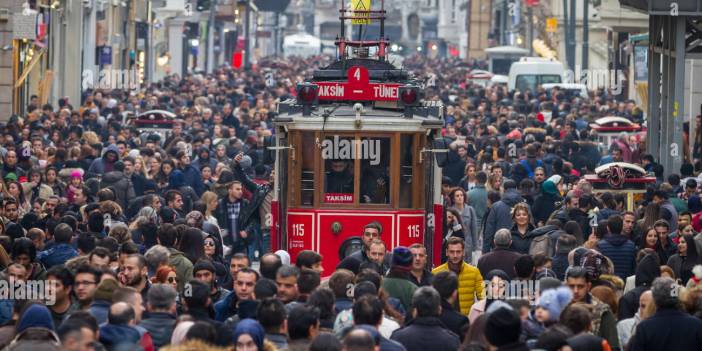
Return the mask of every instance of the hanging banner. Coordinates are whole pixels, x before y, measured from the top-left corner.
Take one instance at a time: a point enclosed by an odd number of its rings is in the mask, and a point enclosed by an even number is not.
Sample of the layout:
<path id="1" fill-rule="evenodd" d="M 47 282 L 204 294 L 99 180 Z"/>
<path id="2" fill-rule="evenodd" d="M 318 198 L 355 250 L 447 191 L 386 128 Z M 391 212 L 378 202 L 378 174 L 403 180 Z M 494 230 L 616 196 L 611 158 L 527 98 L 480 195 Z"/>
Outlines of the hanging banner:
<path id="1" fill-rule="evenodd" d="M 13 30 L 12 38 L 16 40 L 21 40 L 25 39 L 30 40 L 34 40 L 37 36 L 37 15 L 35 14 L 26 15 L 21 13 L 17 13 L 13 15 L 12 22 L 12 32 Z"/>
<path id="2" fill-rule="evenodd" d="M 353 14 L 355 17 L 370 17 L 370 13 L 366 12 L 358 12 L 361 11 L 371 11 L 371 0 L 353 0 Z M 371 20 L 369 19 L 352 19 L 352 25 L 367 25 L 371 23 Z"/>

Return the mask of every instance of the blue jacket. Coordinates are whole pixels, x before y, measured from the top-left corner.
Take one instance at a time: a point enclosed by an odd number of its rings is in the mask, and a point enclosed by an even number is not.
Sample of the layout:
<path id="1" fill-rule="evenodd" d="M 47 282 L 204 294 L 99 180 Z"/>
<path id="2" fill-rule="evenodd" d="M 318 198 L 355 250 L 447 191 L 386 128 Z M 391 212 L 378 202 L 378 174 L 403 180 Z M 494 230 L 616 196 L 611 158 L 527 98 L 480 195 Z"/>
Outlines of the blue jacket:
<path id="1" fill-rule="evenodd" d="M 61 243 L 62 244 L 57 244 L 47 250 L 39 252 L 37 255 L 37 260 L 41 262 L 47 270 L 48 269 L 59 264 L 63 264 L 70 259 L 74 257 L 78 256 L 78 252 L 71 246 L 69 244 Z"/>
<path id="2" fill-rule="evenodd" d="M 12 319 L 14 307 L 14 300 L 4 299 L 0 301 L 0 325 L 2 325 L 8 322 Z"/>
<path id="3" fill-rule="evenodd" d="M 185 177 L 185 183 L 193 188 L 198 196 L 200 196 L 204 193 L 206 189 L 199 170 L 191 165 L 189 165 L 181 169 Z"/>
<path id="4" fill-rule="evenodd" d="M 214 303 L 215 318 L 213 318 L 217 321 L 224 322 L 229 318 L 237 314 L 236 302 L 237 298 L 235 292 L 233 291 L 223 298 L 218 302 Z"/>
<path id="5" fill-rule="evenodd" d="M 138 345 L 141 338 L 140 332 L 136 328 L 126 325 L 105 324 L 99 328 L 99 341 L 109 350 L 121 345 L 127 346 L 128 345 Z"/>
<path id="6" fill-rule="evenodd" d="M 94 300 L 90 306 L 89 311 L 90 314 L 95 317 L 98 325 L 101 325 L 107 323 L 108 319 L 109 310 L 112 302 L 105 300 Z"/>
<path id="7" fill-rule="evenodd" d="M 620 234 L 607 234 L 604 238 L 598 241 L 597 245 L 600 252 L 611 260 L 614 266 L 614 273 L 622 279 L 624 280 L 635 273 L 636 265 L 635 259 L 636 255 L 636 248 L 633 242 Z"/>
<path id="8" fill-rule="evenodd" d="M 568 257 L 568 253 L 556 253 L 552 258 L 552 269 L 556 274 L 558 279 L 562 281 L 564 280 L 566 271 L 569 266 Z"/>
<path id="9" fill-rule="evenodd" d="M 485 228 L 483 240 L 483 248 L 482 252 L 486 253 L 490 251 L 493 244 L 494 235 L 498 229 L 511 229 L 513 225 L 511 210 L 518 202 L 524 202 L 524 200 L 520 193 L 515 189 L 506 190 L 501 200 L 495 203 L 492 207 L 485 223 Z"/>

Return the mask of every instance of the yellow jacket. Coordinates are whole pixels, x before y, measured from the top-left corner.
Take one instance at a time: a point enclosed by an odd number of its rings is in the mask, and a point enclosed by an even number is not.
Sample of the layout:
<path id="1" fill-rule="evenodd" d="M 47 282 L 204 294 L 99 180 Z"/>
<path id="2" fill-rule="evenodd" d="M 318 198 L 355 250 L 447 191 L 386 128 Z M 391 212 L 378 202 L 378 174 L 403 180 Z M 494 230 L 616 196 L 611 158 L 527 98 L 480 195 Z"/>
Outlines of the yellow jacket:
<path id="1" fill-rule="evenodd" d="M 475 301 L 484 299 L 483 278 L 479 270 L 475 267 L 463 262 L 463 265 L 459 274 L 458 275 L 458 297 L 461 314 L 468 315 L 472 306 Z M 448 264 L 447 262 L 433 269 L 432 273 L 435 274 L 445 271 L 449 271 Z"/>

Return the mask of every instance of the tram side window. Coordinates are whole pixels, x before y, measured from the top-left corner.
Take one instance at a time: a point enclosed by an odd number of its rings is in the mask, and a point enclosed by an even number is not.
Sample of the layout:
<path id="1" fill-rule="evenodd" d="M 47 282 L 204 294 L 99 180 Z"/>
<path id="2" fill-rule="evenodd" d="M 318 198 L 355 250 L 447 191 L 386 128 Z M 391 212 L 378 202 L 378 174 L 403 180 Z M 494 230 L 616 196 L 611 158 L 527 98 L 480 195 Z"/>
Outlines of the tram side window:
<path id="1" fill-rule="evenodd" d="M 359 146 L 360 148 L 358 155 L 361 159 L 361 178 L 360 191 L 361 197 L 360 202 L 370 204 L 386 204 L 390 203 L 390 157 L 391 147 L 390 138 L 384 137 L 380 138 L 362 138 Z"/>
<path id="2" fill-rule="evenodd" d="M 399 197 L 400 204 L 400 208 L 413 208 L 413 198 L 413 135 L 405 134 L 401 135 L 400 148 L 400 199 Z"/>
<path id="3" fill-rule="evenodd" d="M 323 201 L 327 203 L 354 203 L 354 140 L 352 137 L 344 137 L 334 136 L 325 138 L 321 147 L 321 155 L 324 162 L 325 178 L 324 187 L 325 191 Z"/>
<path id="4" fill-rule="evenodd" d="M 301 193 L 300 204 L 304 206 L 314 206 L 314 192 L 315 188 L 314 171 L 314 160 L 315 158 L 314 153 L 316 149 L 314 141 L 315 138 L 313 133 L 309 132 L 303 132 L 301 135 L 301 147 L 302 153 L 301 158 L 300 183 Z"/>

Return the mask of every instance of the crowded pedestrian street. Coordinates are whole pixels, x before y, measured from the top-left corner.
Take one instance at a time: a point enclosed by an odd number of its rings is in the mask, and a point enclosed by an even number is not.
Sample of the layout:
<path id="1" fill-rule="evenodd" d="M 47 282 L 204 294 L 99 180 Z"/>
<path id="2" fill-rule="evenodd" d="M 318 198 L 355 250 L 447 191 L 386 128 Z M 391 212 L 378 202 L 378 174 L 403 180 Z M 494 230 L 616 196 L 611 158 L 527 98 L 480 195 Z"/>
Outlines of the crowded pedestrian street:
<path id="1" fill-rule="evenodd" d="M 223 351 L 702 351 L 702 0 L 81 0 L 1 0 L 0 5 L 0 350 L 17 351 Z"/>

